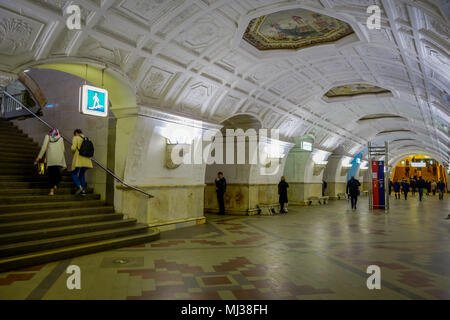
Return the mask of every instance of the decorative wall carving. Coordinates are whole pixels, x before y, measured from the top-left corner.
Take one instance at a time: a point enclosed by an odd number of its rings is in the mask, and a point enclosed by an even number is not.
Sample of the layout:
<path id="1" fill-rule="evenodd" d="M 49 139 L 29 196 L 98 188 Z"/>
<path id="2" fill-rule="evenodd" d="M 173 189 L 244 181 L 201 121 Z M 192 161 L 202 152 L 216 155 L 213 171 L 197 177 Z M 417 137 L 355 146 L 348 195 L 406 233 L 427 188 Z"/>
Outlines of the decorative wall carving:
<path id="1" fill-rule="evenodd" d="M 325 168 L 326 166 L 326 164 L 314 164 L 313 175 L 315 176 L 319 176 Z"/>

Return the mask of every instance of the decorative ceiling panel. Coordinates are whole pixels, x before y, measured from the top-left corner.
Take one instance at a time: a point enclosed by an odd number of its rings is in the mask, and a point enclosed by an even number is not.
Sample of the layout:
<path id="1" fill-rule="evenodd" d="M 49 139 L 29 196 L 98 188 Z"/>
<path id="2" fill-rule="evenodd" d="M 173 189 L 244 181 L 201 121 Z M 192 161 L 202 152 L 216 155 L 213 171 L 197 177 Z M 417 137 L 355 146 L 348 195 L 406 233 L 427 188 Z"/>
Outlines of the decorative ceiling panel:
<path id="1" fill-rule="evenodd" d="M 374 85 L 358 83 L 359 84 L 353 84 L 337 86 L 332 88 L 327 92 L 326 91 L 325 96 L 329 98 L 333 98 L 347 96 L 354 96 L 368 94 L 373 94 L 390 93 L 390 91 L 388 90 Z"/>
<path id="2" fill-rule="evenodd" d="M 242 38 L 260 50 L 285 49 L 295 50 L 321 44 L 334 42 L 355 32 L 350 25 L 342 21 L 329 16 L 303 9 L 293 9 L 274 13 L 256 18 L 251 20 Z"/>

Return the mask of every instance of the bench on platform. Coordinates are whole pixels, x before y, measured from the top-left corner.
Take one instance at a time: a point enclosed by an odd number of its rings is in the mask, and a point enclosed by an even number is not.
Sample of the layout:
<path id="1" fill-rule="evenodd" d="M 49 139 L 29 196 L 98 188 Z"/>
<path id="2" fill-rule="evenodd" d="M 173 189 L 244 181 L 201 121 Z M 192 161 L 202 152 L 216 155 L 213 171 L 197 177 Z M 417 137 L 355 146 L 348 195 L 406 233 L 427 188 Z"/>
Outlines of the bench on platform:
<path id="1" fill-rule="evenodd" d="M 260 215 L 270 216 L 276 214 L 274 213 L 279 213 L 280 209 L 280 205 L 278 204 L 259 204 L 258 207 L 260 210 Z"/>
<path id="2" fill-rule="evenodd" d="M 329 199 L 329 196 L 323 196 L 319 198 L 319 203 L 322 204 L 327 204 Z"/>
<path id="3" fill-rule="evenodd" d="M 319 205 L 320 203 L 320 199 L 318 197 L 314 196 L 313 197 L 309 197 L 308 200 L 310 201 L 310 205 Z"/>
<path id="4" fill-rule="evenodd" d="M 346 194 L 344 193 L 338 193 L 337 196 L 339 200 L 344 199 L 346 199 Z"/>
<path id="5" fill-rule="evenodd" d="M 368 196 L 368 190 L 363 190 L 362 193 L 364 196 Z"/>

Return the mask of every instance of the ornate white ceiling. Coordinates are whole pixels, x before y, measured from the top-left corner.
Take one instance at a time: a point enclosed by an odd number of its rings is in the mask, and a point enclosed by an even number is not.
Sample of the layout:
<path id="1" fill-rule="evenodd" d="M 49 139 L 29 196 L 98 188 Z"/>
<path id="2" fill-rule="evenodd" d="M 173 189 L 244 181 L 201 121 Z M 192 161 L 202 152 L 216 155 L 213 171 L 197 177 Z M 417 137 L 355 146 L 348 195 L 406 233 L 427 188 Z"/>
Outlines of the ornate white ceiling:
<path id="1" fill-rule="evenodd" d="M 119 72 L 134 86 L 140 104 L 219 123 L 233 115 L 242 113 L 253 114 L 267 128 L 279 127 L 284 138 L 292 141 L 308 132 L 315 135 L 315 146 L 330 151 L 341 145 L 346 153 L 353 154 L 362 150 L 369 140 L 379 141 L 411 138 L 411 133 L 399 132 L 386 136 L 376 136 L 381 130 L 408 129 L 415 132 L 414 140 L 397 141 L 392 155 L 405 146 L 416 144 L 418 148 L 440 156 L 447 163 L 449 158 L 449 104 L 444 98 L 450 83 L 449 41 L 450 29 L 441 0 L 313 0 L 293 1 L 239 0 L 0 0 L 0 70 L 6 75 L 43 62 L 66 61 L 98 61 Z M 293 51 L 273 50 L 261 52 L 241 39 L 249 21 L 259 16 L 294 8 L 304 8 L 343 20 L 352 26 L 355 33 L 335 43 Z M 332 87 L 352 83 L 367 83 L 391 90 L 392 95 L 366 95 L 327 101 L 322 96 Z M 82 9 L 83 25 L 80 31 L 66 29 L 63 9 L 70 4 L 79 4 Z M 366 7 L 373 4 L 379 5 L 382 11 L 382 30 L 368 30 Z M 357 122 L 360 118 L 370 114 L 397 114 L 410 120 L 394 119 Z"/>

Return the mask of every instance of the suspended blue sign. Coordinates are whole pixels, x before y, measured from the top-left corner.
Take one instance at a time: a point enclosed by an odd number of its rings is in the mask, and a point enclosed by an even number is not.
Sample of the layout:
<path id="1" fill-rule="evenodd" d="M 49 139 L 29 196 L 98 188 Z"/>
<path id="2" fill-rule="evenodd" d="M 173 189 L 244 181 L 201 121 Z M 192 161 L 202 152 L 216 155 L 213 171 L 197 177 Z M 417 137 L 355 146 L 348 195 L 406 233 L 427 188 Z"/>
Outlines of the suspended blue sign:
<path id="1" fill-rule="evenodd" d="M 351 162 L 351 166 L 352 165 L 350 169 L 347 173 L 347 181 L 350 180 L 351 176 L 354 176 L 356 179 L 356 174 L 359 167 L 364 153 L 362 152 L 361 152 L 357 154 Z"/>
<path id="2" fill-rule="evenodd" d="M 80 112 L 84 114 L 96 116 L 106 117 L 108 114 L 108 91 L 104 89 L 91 86 L 87 85 L 83 85 L 80 89 Z"/>

